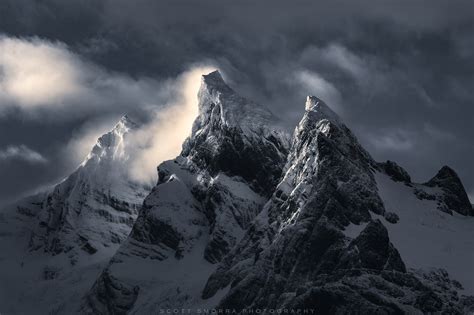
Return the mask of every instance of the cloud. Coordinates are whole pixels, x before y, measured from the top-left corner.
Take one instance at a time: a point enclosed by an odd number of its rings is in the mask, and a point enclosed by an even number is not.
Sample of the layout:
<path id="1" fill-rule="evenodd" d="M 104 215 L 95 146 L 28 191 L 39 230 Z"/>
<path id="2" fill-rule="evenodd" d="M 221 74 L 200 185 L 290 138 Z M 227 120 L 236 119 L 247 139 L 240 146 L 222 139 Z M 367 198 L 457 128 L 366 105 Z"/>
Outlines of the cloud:
<path id="1" fill-rule="evenodd" d="M 0 82 L 1 86 L 1 94 L 4 98 L 9 99 L 17 105 L 23 108 L 33 108 L 39 106 L 56 106 L 68 98 L 74 97 L 81 93 L 83 74 L 80 70 L 83 66 L 79 60 L 71 53 L 67 49 L 63 44 L 44 41 L 34 38 L 24 40 L 16 38 L 0 37 L 0 66 L 2 70 Z"/>
<path id="2" fill-rule="evenodd" d="M 68 120 L 86 116 L 92 114 L 96 115 L 111 112 L 123 111 L 154 106 L 161 101 L 160 96 L 167 96 L 158 88 L 160 84 L 156 80 L 147 77 L 133 78 L 127 75 L 111 72 L 85 60 L 71 51 L 64 43 L 50 41 L 37 38 L 18 38 L 2 36 L 0 42 L 0 114 L 11 108 L 20 109 L 25 116 L 31 118 Z"/>
<path id="3" fill-rule="evenodd" d="M 40 164 L 47 163 L 47 159 L 42 155 L 38 152 L 31 149 L 25 145 L 11 145 L 0 151 L 0 160 L 20 160 L 35 164 L 38 163 Z"/>
<path id="4" fill-rule="evenodd" d="M 413 139 L 413 135 L 408 132 L 404 130 L 391 130 L 386 132 L 378 134 L 373 134 L 368 136 L 369 142 L 374 146 L 376 150 L 387 151 L 410 151 L 415 147 L 415 143 Z"/>
<path id="5" fill-rule="evenodd" d="M 296 80 L 302 87 L 300 88 L 307 90 L 307 95 L 314 95 L 320 98 L 325 102 L 329 104 L 334 107 L 337 112 L 341 102 L 342 97 L 340 93 L 333 84 L 328 81 L 322 77 L 317 73 L 305 70 L 295 72 L 295 76 Z"/>
<path id="6" fill-rule="evenodd" d="M 149 183 L 156 180 L 156 166 L 163 161 L 174 158 L 180 153 L 184 141 L 191 133 L 193 122 L 198 114 L 198 100 L 197 95 L 201 81 L 201 76 L 216 69 L 208 66 L 200 66 L 192 69 L 179 76 L 174 82 L 170 83 L 169 87 L 177 92 L 175 98 L 161 110 L 155 112 L 152 121 L 133 134 L 127 141 L 131 142 L 135 146 L 134 153 L 130 161 L 129 174 L 132 180 L 145 183 Z"/>

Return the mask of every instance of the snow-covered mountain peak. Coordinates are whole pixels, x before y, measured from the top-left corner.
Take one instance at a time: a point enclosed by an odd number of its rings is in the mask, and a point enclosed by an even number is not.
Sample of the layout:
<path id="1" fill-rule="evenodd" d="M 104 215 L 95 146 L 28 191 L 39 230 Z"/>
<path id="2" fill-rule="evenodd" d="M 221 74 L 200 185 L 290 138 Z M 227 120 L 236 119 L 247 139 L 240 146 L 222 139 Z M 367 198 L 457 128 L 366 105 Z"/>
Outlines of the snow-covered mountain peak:
<path id="1" fill-rule="evenodd" d="M 222 76 L 218 70 L 216 70 L 206 75 L 203 75 L 201 80 L 202 84 L 201 89 L 205 88 L 211 91 L 218 91 L 222 93 L 227 91 L 228 93 L 233 92 L 230 87 L 226 84 Z"/>
<path id="2" fill-rule="evenodd" d="M 367 165 L 371 165 L 375 162 L 360 144 L 355 136 L 347 126 L 343 122 L 341 118 L 322 100 L 314 96 L 308 96 L 305 105 L 306 110 L 302 119 L 296 128 L 294 133 L 292 145 L 294 149 L 290 155 L 290 161 L 294 154 L 307 154 L 312 151 L 317 147 L 316 143 L 329 139 L 340 151 L 348 155 L 356 156 Z M 308 152 L 302 149 L 307 146 Z M 333 152 L 330 149 L 329 153 Z"/>
<path id="3" fill-rule="evenodd" d="M 305 104 L 305 108 L 307 115 L 311 120 L 316 121 L 326 120 L 337 124 L 338 125 L 342 124 L 340 117 L 323 101 L 315 96 L 307 96 L 306 102 Z"/>
<path id="4" fill-rule="evenodd" d="M 33 233 L 30 247 L 34 249 L 43 248 L 48 252 L 59 253 L 69 251 L 73 248 L 82 248 L 77 238 L 88 239 L 88 246 L 97 249 L 120 243 L 130 231 L 131 225 L 136 217 L 138 208 L 143 199 L 148 188 L 131 181 L 126 172 L 127 161 L 131 153 L 126 143 L 127 136 L 137 129 L 138 125 L 128 115 L 124 115 L 111 130 L 100 137 L 83 163 L 70 175 L 60 183 L 56 185 L 46 199 L 42 201 L 44 210 L 40 212 L 38 216 L 40 223 L 38 228 Z M 77 252 L 72 257 L 72 261 L 81 256 Z M 97 226 L 104 227 L 100 230 Z"/>
<path id="5" fill-rule="evenodd" d="M 107 133 L 98 138 L 97 142 L 94 146 L 89 154 L 81 165 L 82 167 L 92 163 L 99 163 L 105 160 L 126 160 L 128 156 L 125 151 L 125 139 L 127 134 L 128 134 L 140 126 L 127 115 L 124 115 L 114 127 Z"/>
<path id="6" fill-rule="evenodd" d="M 255 132 L 260 133 L 263 131 L 268 134 L 277 128 L 279 120 L 267 107 L 249 100 L 239 95 L 230 87 L 226 84 L 218 70 L 206 75 L 202 75 L 201 85 L 198 94 L 198 100 L 199 114 L 193 126 L 193 134 L 197 133 L 200 129 L 206 127 L 211 120 L 213 128 L 238 128 L 248 136 L 252 136 Z"/>

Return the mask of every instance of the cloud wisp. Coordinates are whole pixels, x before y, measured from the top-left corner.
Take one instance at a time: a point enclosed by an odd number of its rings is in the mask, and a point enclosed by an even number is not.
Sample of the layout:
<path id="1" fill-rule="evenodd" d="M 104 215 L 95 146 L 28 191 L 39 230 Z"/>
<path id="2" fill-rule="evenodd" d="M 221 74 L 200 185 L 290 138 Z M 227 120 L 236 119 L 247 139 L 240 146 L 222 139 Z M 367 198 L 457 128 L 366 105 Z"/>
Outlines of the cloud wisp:
<path id="1" fill-rule="evenodd" d="M 152 121 L 141 128 L 127 139 L 133 146 L 133 156 L 130 161 L 129 174 L 132 180 L 147 183 L 152 182 L 156 180 L 156 166 L 161 162 L 176 157 L 181 151 L 183 142 L 191 133 L 193 122 L 198 114 L 198 100 L 197 95 L 201 81 L 200 77 L 204 74 L 206 74 L 216 69 L 209 66 L 198 66 L 182 74 L 175 80 L 168 83 L 168 87 L 174 91 L 175 97 L 161 109 L 154 112 Z"/>
<path id="2" fill-rule="evenodd" d="M 19 160 L 24 161 L 30 163 L 37 164 L 35 163 L 42 164 L 49 162 L 43 155 L 25 145 L 11 145 L 0 151 L 0 161 L 2 160 L 6 161 L 7 160 Z"/>

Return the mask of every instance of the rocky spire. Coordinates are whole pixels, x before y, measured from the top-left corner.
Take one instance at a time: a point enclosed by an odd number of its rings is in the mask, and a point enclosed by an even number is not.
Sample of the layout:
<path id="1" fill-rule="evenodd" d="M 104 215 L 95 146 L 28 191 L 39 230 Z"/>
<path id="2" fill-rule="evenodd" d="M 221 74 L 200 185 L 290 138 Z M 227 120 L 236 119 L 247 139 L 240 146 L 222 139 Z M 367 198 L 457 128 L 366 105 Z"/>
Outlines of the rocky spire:
<path id="1" fill-rule="evenodd" d="M 459 177 L 455 171 L 448 166 L 443 166 L 438 172 L 426 185 L 432 187 L 440 187 L 444 193 L 442 198 L 447 209 L 443 209 L 445 210 L 454 211 L 464 215 L 474 216 L 474 211 L 464 187 Z"/>
<path id="2" fill-rule="evenodd" d="M 326 119 L 330 120 L 334 122 L 341 123 L 339 116 L 325 103 L 320 99 L 315 96 L 307 96 L 307 99 L 305 104 L 305 108 L 306 112 L 311 112 L 315 119 Z"/>
<path id="3" fill-rule="evenodd" d="M 202 75 L 201 84 L 198 94 L 198 100 L 199 114 L 193 126 L 193 136 L 201 132 L 204 128 L 209 127 L 222 129 L 225 128 L 229 129 L 235 128 L 248 137 L 258 137 L 277 133 L 281 133 L 282 128 L 279 125 L 279 120 L 266 106 L 256 103 L 241 96 L 228 86 L 218 71 L 215 71 L 207 75 Z"/>

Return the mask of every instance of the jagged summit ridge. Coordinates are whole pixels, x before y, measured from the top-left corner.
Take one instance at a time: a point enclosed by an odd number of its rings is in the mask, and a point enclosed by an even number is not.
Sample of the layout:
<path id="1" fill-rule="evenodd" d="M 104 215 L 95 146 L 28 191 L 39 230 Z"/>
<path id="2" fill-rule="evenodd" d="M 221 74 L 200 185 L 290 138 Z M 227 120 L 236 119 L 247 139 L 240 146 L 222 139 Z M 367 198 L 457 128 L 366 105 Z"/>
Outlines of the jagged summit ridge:
<path id="1" fill-rule="evenodd" d="M 115 160 L 119 159 L 124 160 L 129 156 L 125 152 L 125 137 L 131 132 L 139 127 L 139 124 L 132 120 L 128 115 L 124 115 L 110 131 L 98 138 L 96 143 L 81 165 L 81 166 L 85 166 L 93 161 L 99 163 L 104 160 Z"/>

